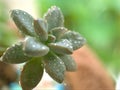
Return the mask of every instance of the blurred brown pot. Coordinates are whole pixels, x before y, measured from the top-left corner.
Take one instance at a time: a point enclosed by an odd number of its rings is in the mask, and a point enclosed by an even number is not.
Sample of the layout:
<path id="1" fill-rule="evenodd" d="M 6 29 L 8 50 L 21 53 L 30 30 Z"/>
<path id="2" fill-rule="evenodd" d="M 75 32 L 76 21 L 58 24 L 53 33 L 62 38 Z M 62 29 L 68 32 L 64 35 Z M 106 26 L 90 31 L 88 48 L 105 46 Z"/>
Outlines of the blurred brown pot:
<path id="1" fill-rule="evenodd" d="M 81 48 L 80 49 L 75 51 L 72 56 L 75 60 L 77 64 L 77 71 L 73 72 L 67 72 L 66 75 L 65 79 L 66 79 L 67 86 L 68 90 L 115 90 L 114 82 L 103 65 L 93 52 L 91 49 L 86 46 L 85 46 Z"/>

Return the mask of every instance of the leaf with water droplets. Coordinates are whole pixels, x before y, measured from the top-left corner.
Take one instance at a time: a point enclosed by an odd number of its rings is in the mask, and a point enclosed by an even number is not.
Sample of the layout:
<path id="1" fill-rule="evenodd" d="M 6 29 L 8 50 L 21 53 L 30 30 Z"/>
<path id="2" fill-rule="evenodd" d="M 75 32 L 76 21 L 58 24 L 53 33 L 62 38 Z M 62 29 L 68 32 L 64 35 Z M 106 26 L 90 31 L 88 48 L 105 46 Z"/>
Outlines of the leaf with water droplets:
<path id="1" fill-rule="evenodd" d="M 61 11 L 58 7 L 54 6 L 52 6 L 44 16 L 44 19 L 47 21 L 48 25 L 48 29 L 49 31 L 54 28 L 56 27 L 60 27 L 64 26 L 64 19 L 63 15 Z"/>
<path id="2" fill-rule="evenodd" d="M 67 40 L 67 39 L 63 39 L 60 41 L 55 43 L 51 43 L 48 45 L 52 51 L 53 51 L 58 54 L 72 54 L 73 50 L 73 48 L 70 42 L 70 41 Z"/>
<path id="3" fill-rule="evenodd" d="M 56 81 L 60 83 L 62 83 L 64 79 L 64 73 L 66 70 L 65 66 L 63 62 L 58 56 L 53 53 L 50 53 L 46 55 L 43 59 L 44 64 L 46 72 Z"/>
<path id="4" fill-rule="evenodd" d="M 66 32 L 69 31 L 64 27 L 58 27 L 56 28 L 55 28 L 51 30 L 53 35 L 55 36 L 58 41 L 62 35 Z"/>
<path id="5" fill-rule="evenodd" d="M 23 90 L 32 90 L 40 81 L 43 75 L 43 68 L 40 58 L 35 58 L 27 62 L 23 68 L 20 79 L 21 87 L 22 85 Z"/>
<path id="6" fill-rule="evenodd" d="M 69 32 L 65 32 L 63 36 L 61 36 L 61 39 L 68 39 L 71 43 L 73 47 L 73 50 L 75 50 L 81 47 L 85 44 L 86 40 L 85 38 L 81 36 L 78 32 L 72 31 L 67 31 Z"/>
<path id="7" fill-rule="evenodd" d="M 38 20 L 34 20 L 34 26 L 36 34 L 37 34 L 41 41 L 46 41 L 48 38 L 47 26 L 47 22 L 43 21 L 45 20 L 39 19 Z"/>
<path id="8" fill-rule="evenodd" d="M 45 45 L 38 41 L 33 37 L 27 37 L 24 42 L 23 45 L 23 50 L 27 56 L 33 56 L 38 57 L 46 55 L 49 51 L 49 48 Z"/>
<path id="9" fill-rule="evenodd" d="M 34 28 L 33 25 L 34 20 L 32 16 L 26 12 L 21 10 L 15 9 L 17 10 L 12 10 L 11 12 L 11 16 L 16 25 L 22 32 L 23 33 L 27 35 L 29 35 L 34 36 L 35 34 Z"/>
<path id="10" fill-rule="evenodd" d="M 67 55 L 59 55 L 59 57 L 64 63 L 66 67 L 66 70 L 69 71 L 75 71 L 77 67 L 76 63 L 72 57 L 73 56 Z"/>
<path id="11" fill-rule="evenodd" d="M 19 43 L 12 46 L 8 48 L 5 52 L 2 57 L 2 61 L 5 62 L 14 64 L 21 63 L 22 63 L 31 59 L 31 58 L 25 55 L 24 54 L 23 50 L 22 49 L 22 44 L 20 41 Z"/>

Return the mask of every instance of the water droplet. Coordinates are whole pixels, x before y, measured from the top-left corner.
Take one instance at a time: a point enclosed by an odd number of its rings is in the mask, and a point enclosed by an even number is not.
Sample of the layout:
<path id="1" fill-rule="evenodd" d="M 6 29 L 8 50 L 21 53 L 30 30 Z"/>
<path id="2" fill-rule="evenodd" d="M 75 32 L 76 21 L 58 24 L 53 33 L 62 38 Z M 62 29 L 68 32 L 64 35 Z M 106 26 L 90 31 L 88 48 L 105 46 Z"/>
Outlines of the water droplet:
<path id="1" fill-rule="evenodd" d="M 19 12 L 20 11 L 16 10 L 16 13 L 19 14 Z"/>
<path id="2" fill-rule="evenodd" d="M 63 62 L 60 62 L 60 64 L 63 64 Z"/>
<path id="3" fill-rule="evenodd" d="M 47 49 L 44 47 L 42 47 L 42 49 Z"/>
<path id="4" fill-rule="evenodd" d="M 24 21 L 24 18 L 21 19 Z"/>
<path id="5" fill-rule="evenodd" d="M 31 46 L 34 48 L 37 46 L 34 44 Z"/>
<path id="6" fill-rule="evenodd" d="M 59 6 L 58 9 L 59 10 L 60 10 Z"/>
<path id="7" fill-rule="evenodd" d="M 15 44 L 11 46 L 13 47 L 17 46 L 15 45 Z"/>
<path id="8" fill-rule="evenodd" d="M 56 46 L 58 44 L 55 43 L 54 45 Z"/>

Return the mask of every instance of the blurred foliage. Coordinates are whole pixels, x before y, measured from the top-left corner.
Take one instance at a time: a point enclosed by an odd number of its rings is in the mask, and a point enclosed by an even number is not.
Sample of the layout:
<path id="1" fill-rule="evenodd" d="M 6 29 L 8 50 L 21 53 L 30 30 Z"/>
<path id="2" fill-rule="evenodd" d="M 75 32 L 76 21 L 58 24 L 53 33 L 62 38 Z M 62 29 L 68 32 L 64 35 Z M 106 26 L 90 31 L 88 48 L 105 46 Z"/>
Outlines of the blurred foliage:
<path id="1" fill-rule="evenodd" d="M 9 25 L 10 25 L 9 22 L 9 13 L 8 9 L 9 11 L 8 7 L 4 1 L 5 0 L 0 0 L 0 57 L 6 49 L 8 47 L 16 41 L 18 36 L 17 35 Z M 9 84 L 10 86 L 13 82 L 16 83 L 18 78 L 17 72 L 12 65 L 8 64 L 5 63 L 0 61 L 0 90 L 3 90 L 3 87 L 9 88 Z M 6 90 L 8 90 L 7 88 Z M 11 90 L 13 90 L 12 88 Z"/>
<path id="2" fill-rule="evenodd" d="M 8 25 L 8 23 L 9 17 L 8 19 L 9 15 L 8 11 L 9 13 L 7 5 L 5 4 L 4 0 L 2 0 L 4 1 L 0 0 L 0 57 L 2 54 L 8 46 L 10 46 L 14 41 L 15 43 L 16 37 L 16 36 L 14 32 L 12 30 Z"/>
<path id="3" fill-rule="evenodd" d="M 120 32 L 120 0 L 36 0 L 36 2 L 39 14 L 40 15 L 42 16 L 44 12 L 46 12 L 48 8 L 52 5 L 55 5 L 60 7 L 65 17 L 65 26 L 73 29 L 79 32 L 85 37 L 86 37 L 88 45 L 92 48 L 94 49 L 94 50 L 98 55 L 107 67 L 111 67 L 109 68 L 113 69 L 114 73 L 116 73 L 120 72 Z"/>

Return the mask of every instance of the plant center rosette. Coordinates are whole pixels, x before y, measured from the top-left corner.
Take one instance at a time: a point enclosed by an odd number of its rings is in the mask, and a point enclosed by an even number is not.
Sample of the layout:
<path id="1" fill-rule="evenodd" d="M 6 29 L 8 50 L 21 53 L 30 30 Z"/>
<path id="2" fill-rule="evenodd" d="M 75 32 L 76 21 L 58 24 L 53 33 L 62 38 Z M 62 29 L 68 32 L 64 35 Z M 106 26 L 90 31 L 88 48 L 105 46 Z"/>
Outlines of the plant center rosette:
<path id="1" fill-rule="evenodd" d="M 84 45 L 86 41 L 78 32 L 68 30 L 68 29 L 64 27 L 64 19 L 63 15 L 61 11 L 58 7 L 54 6 L 52 6 L 47 12 L 44 16 L 43 19 L 34 19 L 31 15 L 24 11 L 20 10 L 12 10 L 11 12 L 11 16 L 13 20 L 18 28 L 20 32 L 24 37 L 24 40 L 20 41 L 7 49 L 1 58 L 3 62 L 14 64 L 17 64 L 26 62 L 21 73 L 20 82 L 23 89 L 24 90 L 30 90 L 34 88 L 40 81 L 43 75 L 44 68 L 45 70 L 54 80 L 60 83 L 62 83 L 64 79 L 64 73 L 67 71 L 75 71 L 76 69 L 76 64 L 74 60 L 71 56 L 71 55 L 73 52 L 73 51 L 78 49 Z"/>

